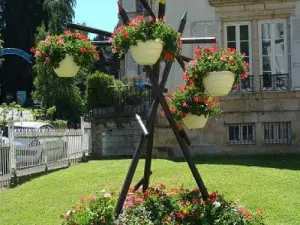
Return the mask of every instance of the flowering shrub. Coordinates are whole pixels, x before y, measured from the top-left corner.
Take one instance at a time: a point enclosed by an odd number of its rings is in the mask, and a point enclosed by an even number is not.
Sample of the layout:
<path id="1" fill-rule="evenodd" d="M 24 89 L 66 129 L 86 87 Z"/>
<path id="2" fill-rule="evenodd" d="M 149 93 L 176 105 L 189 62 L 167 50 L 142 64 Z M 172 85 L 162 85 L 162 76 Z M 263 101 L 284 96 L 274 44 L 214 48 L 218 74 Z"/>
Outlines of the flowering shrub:
<path id="1" fill-rule="evenodd" d="M 200 48 L 199 46 L 194 49 L 194 53 L 195 59 L 190 61 L 184 76 L 184 80 L 188 83 L 191 79 L 198 88 L 203 88 L 202 83 L 204 77 L 208 75 L 209 72 L 220 71 L 232 71 L 235 75 L 235 79 L 234 88 L 241 79 L 247 79 L 247 71 L 249 67 L 248 63 L 244 61 L 245 54 L 241 54 L 241 53 L 232 48 L 224 49 L 217 49 L 215 44 L 212 48 Z"/>
<path id="2" fill-rule="evenodd" d="M 265 225 L 262 219 L 263 211 L 260 209 L 254 213 L 232 201 L 226 201 L 222 196 L 215 192 L 211 193 L 207 201 L 202 201 L 199 189 L 189 190 L 182 188 L 174 188 L 166 191 L 164 184 L 161 184 L 156 187 L 150 188 L 144 193 L 139 191 L 134 193 L 129 192 L 124 205 L 122 212 L 117 219 L 113 219 L 113 209 L 115 206 L 115 196 L 110 194 L 102 194 L 97 198 L 86 201 L 89 203 L 79 207 L 77 205 L 73 210 L 62 217 L 64 221 L 63 225 L 73 224 L 74 225 L 106 224 L 111 225 L 182 225 L 243 225 Z"/>
<path id="3" fill-rule="evenodd" d="M 49 65 L 55 68 L 57 68 L 60 62 L 65 58 L 66 54 L 69 54 L 74 57 L 74 60 L 77 65 L 81 67 L 87 67 L 99 59 L 99 54 L 96 50 L 96 46 L 92 45 L 88 38 L 84 34 L 78 33 L 73 33 L 67 29 L 64 34 L 60 35 L 52 36 L 48 36 L 45 40 L 41 41 L 37 44 L 36 48 L 32 47 L 31 51 L 34 55 L 36 59 L 36 64 L 42 64 Z"/>
<path id="4" fill-rule="evenodd" d="M 176 90 L 173 94 L 169 95 L 167 101 L 171 112 L 176 120 L 180 120 L 186 116 L 186 115 L 191 114 L 199 116 L 204 115 L 205 117 L 218 115 L 222 112 L 219 106 L 219 97 L 210 97 L 208 94 L 200 92 L 199 90 L 192 85 L 181 86 L 177 91 Z"/>
<path id="5" fill-rule="evenodd" d="M 117 28 L 114 32 L 112 36 L 112 51 L 122 56 L 131 46 L 137 45 L 137 42 L 140 41 L 144 42 L 148 40 L 159 40 L 164 42 L 163 48 L 160 59 L 164 61 L 169 61 L 174 59 L 181 51 L 182 44 L 180 40 L 180 34 L 171 27 L 165 24 L 162 20 L 158 20 L 154 21 L 152 19 L 149 21 L 145 20 L 142 16 L 137 16 L 135 20 L 131 20 L 128 25 L 123 25 Z"/>
<path id="6" fill-rule="evenodd" d="M 72 210 L 70 210 L 65 214 L 60 216 L 63 220 L 62 225 L 89 225 L 93 224 L 97 225 L 106 224 L 113 224 L 114 218 L 114 209 L 116 202 L 116 198 L 113 193 L 106 193 L 103 191 L 97 195 L 99 196 L 81 197 L 80 202 L 74 206 Z"/>

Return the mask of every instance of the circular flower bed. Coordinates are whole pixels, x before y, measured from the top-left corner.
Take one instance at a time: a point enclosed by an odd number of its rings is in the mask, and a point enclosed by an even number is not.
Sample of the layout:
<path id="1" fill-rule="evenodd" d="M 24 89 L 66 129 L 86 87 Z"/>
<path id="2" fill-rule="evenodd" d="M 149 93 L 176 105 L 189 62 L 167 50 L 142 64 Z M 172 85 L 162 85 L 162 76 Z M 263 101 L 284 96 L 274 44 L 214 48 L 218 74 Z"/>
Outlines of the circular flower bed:
<path id="1" fill-rule="evenodd" d="M 158 55 L 162 61 L 169 61 L 173 60 L 176 56 L 180 54 L 182 44 L 180 40 L 180 34 L 175 30 L 171 27 L 167 25 L 161 20 L 154 21 L 151 17 L 149 21 L 144 19 L 142 16 L 137 16 L 135 20 L 131 20 L 128 25 L 123 25 L 117 28 L 114 32 L 112 36 L 112 51 L 122 57 L 126 51 L 135 46 L 139 45 L 148 41 L 161 42 L 162 44 L 161 54 Z M 141 52 L 142 53 L 141 58 L 145 57 L 151 49 L 148 44 Z M 139 60 L 137 57 L 135 60 Z"/>
<path id="2" fill-rule="evenodd" d="M 164 184 L 161 184 L 156 187 L 148 189 L 146 192 L 129 192 L 122 212 L 117 219 L 114 213 L 114 209 L 116 202 L 116 196 L 112 193 L 101 192 L 97 197 L 93 196 L 86 198 L 82 198 L 80 203 L 76 205 L 64 215 L 61 216 L 63 220 L 63 225 L 98 225 L 102 224 L 115 225 L 193 225 L 259 225 L 263 225 L 262 216 L 263 212 L 260 208 L 256 213 L 252 212 L 232 201 L 227 201 L 220 195 L 215 192 L 210 194 L 208 200 L 204 202 L 201 198 L 199 189 L 189 190 L 182 188 L 174 188 L 166 191 Z"/>
<path id="3" fill-rule="evenodd" d="M 33 52 L 35 57 L 35 63 L 39 64 L 52 66 L 55 70 L 59 68 L 62 62 L 72 70 L 72 67 L 78 66 L 78 69 L 91 66 L 95 61 L 99 59 L 99 54 L 96 50 L 96 46 L 92 45 L 88 38 L 84 34 L 78 33 L 73 33 L 68 30 L 63 35 L 48 36 L 45 40 L 41 41 L 37 44 L 36 48 L 31 48 L 31 52 Z M 73 66 L 72 61 L 75 61 Z"/>

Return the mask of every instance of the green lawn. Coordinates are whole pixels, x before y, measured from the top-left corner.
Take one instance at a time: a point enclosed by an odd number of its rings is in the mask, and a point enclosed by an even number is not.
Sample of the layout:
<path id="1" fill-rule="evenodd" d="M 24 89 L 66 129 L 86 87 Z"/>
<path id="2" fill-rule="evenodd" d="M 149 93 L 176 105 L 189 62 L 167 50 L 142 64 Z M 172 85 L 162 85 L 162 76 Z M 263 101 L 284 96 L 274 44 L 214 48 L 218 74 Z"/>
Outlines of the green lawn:
<path id="1" fill-rule="evenodd" d="M 271 225 L 300 225 L 300 156 L 258 156 L 256 157 L 220 157 L 214 158 L 208 157 L 197 161 L 197 166 L 209 190 L 213 191 L 217 190 L 227 198 L 236 200 L 253 210 L 260 208 L 265 209 L 265 221 Z M 119 191 L 131 160 L 107 160 L 103 161 L 90 161 L 89 163 L 81 164 L 37 178 L 17 188 L 0 192 L 0 225 L 51 225 L 60 224 L 59 214 L 63 213 L 79 200 L 80 196 L 92 194 L 103 189 Z M 163 183 L 170 187 L 184 185 L 190 188 L 195 187 L 195 183 L 185 162 L 157 159 L 153 161 L 151 184 Z M 144 160 L 141 160 L 135 182 L 141 177 Z"/>

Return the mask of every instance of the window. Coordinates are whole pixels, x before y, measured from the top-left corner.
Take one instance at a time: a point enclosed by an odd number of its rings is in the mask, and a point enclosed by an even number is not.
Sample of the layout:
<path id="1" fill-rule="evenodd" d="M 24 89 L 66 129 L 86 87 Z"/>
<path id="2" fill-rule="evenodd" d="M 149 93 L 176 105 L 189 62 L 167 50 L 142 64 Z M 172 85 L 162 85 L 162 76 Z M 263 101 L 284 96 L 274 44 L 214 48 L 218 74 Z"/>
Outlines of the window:
<path id="1" fill-rule="evenodd" d="M 228 124 L 228 143 L 229 145 L 246 144 L 255 144 L 256 137 L 255 136 L 255 124 L 253 123 L 246 123 L 242 124 Z"/>
<path id="2" fill-rule="evenodd" d="M 269 123 L 264 123 L 262 124 L 263 128 L 263 139 L 264 143 L 269 144 L 291 144 L 291 123 L 289 122 L 273 122 Z"/>
<path id="3" fill-rule="evenodd" d="M 287 40 L 287 26 L 285 20 L 276 20 L 272 21 L 261 21 L 259 24 L 260 53 L 261 86 L 262 90 L 283 90 L 288 89 L 288 69 Z"/>
<path id="4" fill-rule="evenodd" d="M 228 48 L 234 48 L 243 53 L 245 53 L 245 61 L 249 62 L 249 67 L 248 78 L 240 82 L 238 91 L 253 91 L 252 62 L 252 58 L 251 37 L 251 28 L 250 23 L 242 23 L 240 24 L 225 24 L 225 47 Z"/>

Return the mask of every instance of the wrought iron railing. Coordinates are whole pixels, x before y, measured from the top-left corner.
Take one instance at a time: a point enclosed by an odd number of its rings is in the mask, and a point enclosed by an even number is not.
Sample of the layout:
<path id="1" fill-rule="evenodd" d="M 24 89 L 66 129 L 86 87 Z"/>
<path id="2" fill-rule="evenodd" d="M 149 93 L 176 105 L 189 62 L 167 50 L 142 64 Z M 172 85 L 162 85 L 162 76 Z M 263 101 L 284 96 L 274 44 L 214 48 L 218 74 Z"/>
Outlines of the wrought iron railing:
<path id="1" fill-rule="evenodd" d="M 150 109 L 151 103 L 151 95 L 150 90 L 146 89 L 139 88 L 132 86 L 125 85 L 123 86 L 115 86 L 109 87 L 114 89 L 114 95 L 111 100 L 111 105 L 104 107 L 99 107 L 92 110 L 92 118 L 112 118 L 129 117 L 133 117 L 137 112 L 142 118 L 145 117 Z"/>
<path id="2" fill-rule="evenodd" d="M 261 91 L 288 91 L 290 86 L 290 75 L 288 74 L 265 74 L 260 76 L 260 85 Z"/>
<path id="3" fill-rule="evenodd" d="M 228 136 L 227 143 L 229 145 L 252 145 L 256 144 L 256 139 L 255 124 L 253 123 L 235 123 L 231 124 L 226 124 L 227 126 L 227 138 Z"/>
<path id="4" fill-rule="evenodd" d="M 252 75 L 247 75 L 249 76 L 245 79 L 243 79 L 238 83 L 238 87 L 235 89 L 233 89 L 231 93 L 235 93 L 248 92 L 253 92 L 254 90 L 254 76 Z"/>
<path id="5" fill-rule="evenodd" d="M 264 122 L 266 123 L 262 123 L 263 135 L 263 143 L 268 144 L 290 144 L 292 143 L 291 136 L 291 122 Z"/>

